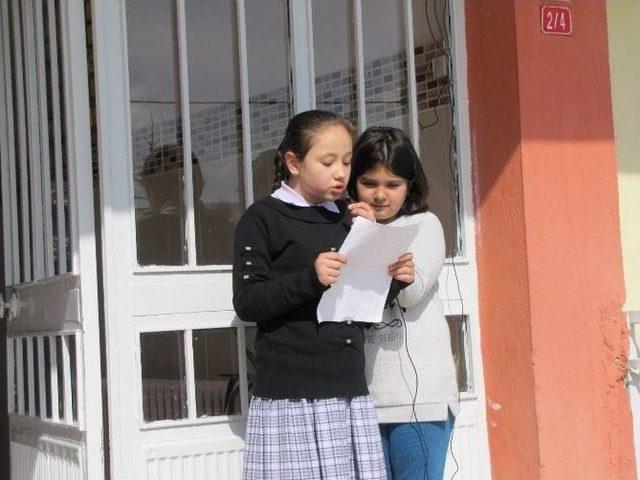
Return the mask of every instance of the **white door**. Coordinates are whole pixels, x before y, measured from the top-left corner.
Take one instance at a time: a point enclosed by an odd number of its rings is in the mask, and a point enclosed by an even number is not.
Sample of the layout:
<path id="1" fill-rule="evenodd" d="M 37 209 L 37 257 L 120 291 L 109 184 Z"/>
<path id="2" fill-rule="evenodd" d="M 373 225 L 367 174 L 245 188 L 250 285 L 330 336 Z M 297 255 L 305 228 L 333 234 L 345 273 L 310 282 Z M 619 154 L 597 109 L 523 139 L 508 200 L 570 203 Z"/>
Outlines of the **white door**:
<path id="1" fill-rule="evenodd" d="M 11 471 L 14 479 L 98 479 L 103 477 L 102 444 L 102 423 L 95 244 L 91 176 L 91 158 L 84 14 L 83 2 L 78 0 L 3 0 L 0 4 L 0 145 L 5 273 L 4 320 L 8 322 L 7 351 Z"/>
<path id="2" fill-rule="evenodd" d="M 434 35 L 427 34 L 427 0 L 117 0 L 106 2 L 92 1 L 96 73 L 106 325 L 111 473 L 113 478 L 240 478 L 244 430 L 251 383 L 253 327 L 240 323 L 232 311 L 230 265 L 234 226 L 251 201 L 270 192 L 273 156 L 291 114 L 316 106 L 343 114 L 359 125 L 392 124 L 406 129 L 423 152 L 428 175 L 436 179 L 432 204 L 444 223 L 452 259 L 442 276 L 442 291 L 450 318 L 459 369 L 463 408 L 454 439 L 450 471 L 459 463 L 458 479 L 489 478 L 476 309 L 476 290 L 468 142 L 453 129 L 467 130 L 465 113 L 452 112 L 452 93 L 464 100 L 464 60 L 449 74 L 454 42 L 464 48 L 464 11 L 455 11 L 454 29 L 448 24 L 449 7 L 441 0 L 433 21 Z M 453 77 L 463 77 L 454 88 Z"/>

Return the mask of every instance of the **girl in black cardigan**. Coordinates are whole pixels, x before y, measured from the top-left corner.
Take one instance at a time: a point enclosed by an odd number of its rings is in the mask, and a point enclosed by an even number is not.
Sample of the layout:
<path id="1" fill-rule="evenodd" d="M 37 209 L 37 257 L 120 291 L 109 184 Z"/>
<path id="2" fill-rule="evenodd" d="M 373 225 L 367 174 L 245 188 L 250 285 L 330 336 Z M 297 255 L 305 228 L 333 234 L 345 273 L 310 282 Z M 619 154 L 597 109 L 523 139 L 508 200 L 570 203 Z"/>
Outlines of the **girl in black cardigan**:
<path id="1" fill-rule="evenodd" d="M 316 308 L 323 292 L 337 280 L 346 258 L 337 252 L 348 232 L 353 214 L 373 219 L 373 212 L 365 203 L 347 205 L 341 200 L 349 178 L 353 143 L 350 123 L 331 112 L 309 111 L 292 117 L 275 158 L 276 181 L 272 195 L 257 201 L 244 214 L 236 230 L 233 273 L 234 307 L 241 320 L 257 323 L 255 354 L 256 373 L 247 427 L 243 478 L 265 480 L 310 478 L 337 479 L 385 479 L 386 475 L 375 411 L 369 397 L 364 374 L 363 326 L 358 324 L 316 322 Z"/>

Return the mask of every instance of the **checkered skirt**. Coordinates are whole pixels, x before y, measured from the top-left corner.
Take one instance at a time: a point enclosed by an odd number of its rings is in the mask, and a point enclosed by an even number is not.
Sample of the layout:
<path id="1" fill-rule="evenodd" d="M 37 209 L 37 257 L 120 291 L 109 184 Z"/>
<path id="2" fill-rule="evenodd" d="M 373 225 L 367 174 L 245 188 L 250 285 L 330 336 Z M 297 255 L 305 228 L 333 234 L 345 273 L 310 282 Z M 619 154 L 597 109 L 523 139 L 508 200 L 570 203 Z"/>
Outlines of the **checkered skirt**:
<path id="1" fill-rule="evenodd" d="M 298 480 L 302 479 L 345 480 L 386 480 L 385 465 L 375 408 L 369 396 L 312 400 L 271 399 L 252 397 L 247 428 L 243 475 L 243 480 Z"/>

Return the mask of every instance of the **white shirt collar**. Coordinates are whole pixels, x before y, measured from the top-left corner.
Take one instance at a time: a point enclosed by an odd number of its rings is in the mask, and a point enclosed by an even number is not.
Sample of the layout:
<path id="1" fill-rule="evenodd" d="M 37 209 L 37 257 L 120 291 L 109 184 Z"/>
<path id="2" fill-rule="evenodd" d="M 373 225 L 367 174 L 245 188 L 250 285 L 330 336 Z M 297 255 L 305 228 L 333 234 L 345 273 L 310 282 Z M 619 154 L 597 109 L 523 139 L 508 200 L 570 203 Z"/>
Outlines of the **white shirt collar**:
<path id="1" fill-rule="evenodd" d="M 282 181 L 279 188 L 272 193 L 271 196 L 280 200 L 286 203 L 301 207 L 317 206 L 321 206 L 334 213 L 339 213 L 339 209 L 334 201 L 325 201 L 316 205 L 309 202 L 301 195 L 283 181 Z"/>

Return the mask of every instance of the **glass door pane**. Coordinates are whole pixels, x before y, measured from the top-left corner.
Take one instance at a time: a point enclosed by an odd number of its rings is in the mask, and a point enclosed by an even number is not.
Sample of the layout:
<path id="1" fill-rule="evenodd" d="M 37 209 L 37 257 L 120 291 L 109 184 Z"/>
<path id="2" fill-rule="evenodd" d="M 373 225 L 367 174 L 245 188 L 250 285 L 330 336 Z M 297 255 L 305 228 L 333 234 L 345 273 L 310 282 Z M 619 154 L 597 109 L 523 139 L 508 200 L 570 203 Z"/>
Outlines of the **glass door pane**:
<path id="1" fill-rule="evenodd" d="M 367 126 L 378 125 L 394 126 L 409 132 L 407 88 L 407 76 L 404 34 L 407 30 L 403 21 L 402 0 L 367 0 L 362 2 L 363 26 L 363 43 L 365 78 L 365 89 Z"/>
<path id="2" fill-rule="evenodd" d="M 235 226 L 245 208 L 243 179 L 242 118 L 235 2 L 231 0 L 190 0 L 185 3 L 186 21 L 192 161 L 197 264 L 232 264 L 232 245 Z"/>
<path id="3" fill-rule="evenodd" d="M 186 380 L 184 343 L 182 331 L 167 331 L 165 332 L 150 332 L 140 334 L 140 345 L 142 384 L 143 414 L 145 422 L 164 420 L 175 420 L 187 418 L 188 414 L 187 408 Z"/>
<path id="4" fill-rule="evenodd" d="M 287 3 L 282 0 L 245 0 L 246 19 L 247 52 L 251 121 L 251 134 L 254 199 L 258 200 L 264 196 L 270 194 L 274 176 L 274 166 L 273 161 L 276 150 L 283 136 L 288 121 L 292 114 L 291 77 L 289 58 L 289 31 Z"/>
<path id="5" fill-rule="evenodd" d="M 131 123 L 133 158 L 133 170 L 135 182 L 135 205 L 138 264 L 143 265 L 181 265 L 186 263 L 185 226 L 185 216 L 183 196 L 183 144 L 179 95 L 177 37 L 175 2 L 171 0 L 127 0 L 126 5 Z"/>
<path id="6" fill-rule="evenodd" d="M 356 123 L 357 117 L 357 85 L 354 34 L 353 30 L 354 20 L 353 0 L 312 0 L 313 35 L 316 100 L 316 105 L 318 109 L 331 111 L 344 116 Z"/>
<path id="7" fill-rule="evenodd" d="M 452 85 L 449 72 L 449 60 L 447 54 L 449 39 L 449 14 L 446 0 L 413 0 L 412 6 L 418 116 L 420 157 L 430 186 L 428 201 L 430 210 L 434 212 L 442 223 L 445 235 L 447 257 L 452 257 L 461 253 L 461 241 L 459 233 L 460 190 L 458 180 L 458 169 L 455 148 L 453 109 L 451 102 L 451 91 Z"/>
<path id="8" fill-rule="evenodd" d="M 204 417 L 224 415 L 238 415 L 241 411 L 241 404 L 239 368 L 238 361 L 238 341 L 236 328 L 219 328 L 213 329 L 193 330 L 194 377 L 196 396 L 196 417 Z"/>

